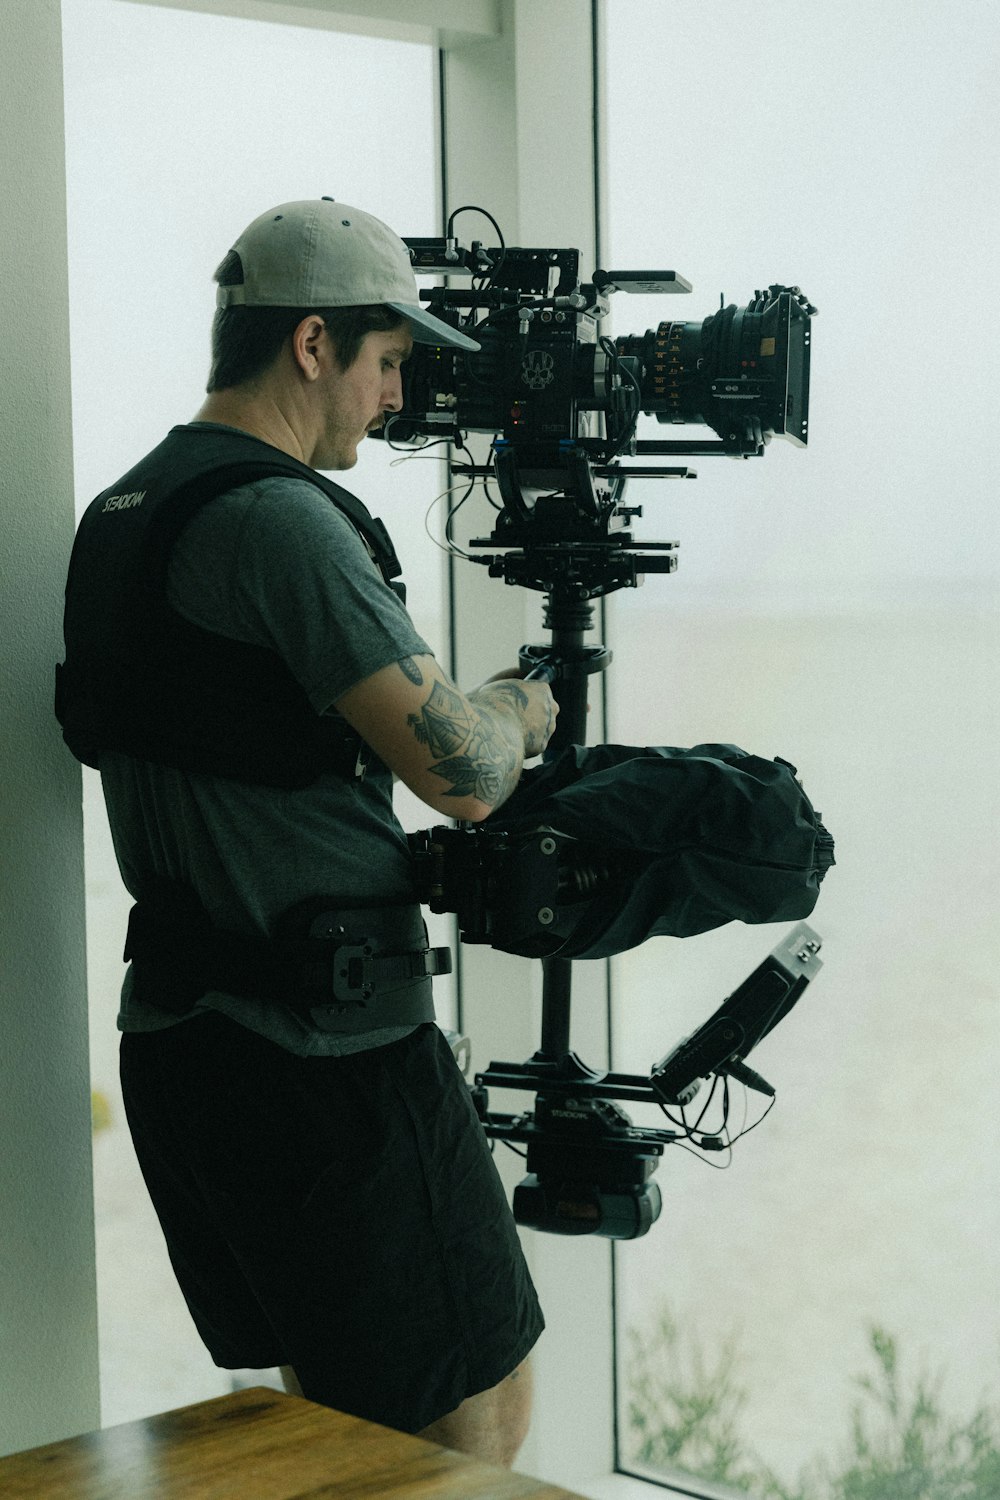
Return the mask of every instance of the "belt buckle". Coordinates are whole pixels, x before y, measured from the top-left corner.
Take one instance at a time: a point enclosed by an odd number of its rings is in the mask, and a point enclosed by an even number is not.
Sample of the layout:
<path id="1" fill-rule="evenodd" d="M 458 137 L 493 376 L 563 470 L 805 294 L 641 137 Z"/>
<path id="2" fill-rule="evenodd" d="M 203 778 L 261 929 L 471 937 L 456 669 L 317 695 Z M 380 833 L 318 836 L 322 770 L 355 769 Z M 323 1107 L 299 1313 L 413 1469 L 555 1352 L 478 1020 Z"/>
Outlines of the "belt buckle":
<path id="1" fill-rule="evenodd" d="M 365 1006 L 375 993 L 375 984 L 373 974 L 373 944 L 369 941 L 362 944 L 342 944 L 336 948 L 333 965 L 333 991 L 335 1000 L 342 1006 Z"/>

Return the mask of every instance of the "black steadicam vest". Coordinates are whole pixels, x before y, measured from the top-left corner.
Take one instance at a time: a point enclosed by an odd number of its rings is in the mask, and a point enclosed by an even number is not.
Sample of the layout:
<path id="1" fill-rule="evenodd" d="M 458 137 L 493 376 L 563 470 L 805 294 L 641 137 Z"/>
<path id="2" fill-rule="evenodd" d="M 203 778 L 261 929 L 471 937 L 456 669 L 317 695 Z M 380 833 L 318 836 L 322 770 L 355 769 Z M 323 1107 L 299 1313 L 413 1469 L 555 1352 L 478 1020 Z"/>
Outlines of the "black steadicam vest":
<path id="1" fill-rule="evenodd" d="M 68 574 L 65 614 L 66 663 L 57 667 L 56 710 L 68 747 L 83 763 L 97 767 L 102 751 L 114 750 L 182 770 L 283 788 L 305 788 L 326 771 L 361 776 L 370 750 L 341 718 L 316 714 L 304 691 L 277 653 L 209 632 L 186 620 L 168 604 L 166 584 L 170 553 L 184 526 L 216 496 L 264 476 L 290 476 L 308 481 L 349 518 L 367 543 L 387 583 L 400 569 L 386 529 L 349 493 L 290 456 L 251 436 L 209 427 L 176 427 L 156 449 L 90 505 L 78 529 Z M 152 878 L 131 913 L 125 959 L 133 961 L 134 994 L 182 1014 L 213 987 L 306 1011 L 320 1004 L 337 1013 L 326 1029 L 355 1032 L 434 1019 L 430 976 L 451 970 L 448 949 L 430 949 L 417 903 L 379 910 L 340 911 L 334 898 L 318 896 L 283 915 L 269 940 L 214 929 L 190 887 Z"/>
<path id="2" fill-rule="evenodd" d="M 362 534 L 387 582 L 401 571 L 388 533 L 357 499 L 301 462 L 253 436 L 209 427 L 176 427 L 149 455 L 90 504 L 79 526 L 68 574 L 65 611 L 66 661 L 57 668 L 56 711 L 68 748 L 85 764 L 97 766 L 101 752 L 109 749 L 188 771 L 284 788 L 304 788 L 326 771 L 363 775 L 364 743 L 337 715 L 317 715 L 297 680 L 276 652 L 206 631 L 183 618 L 167 601 L 166 581 L 170 553 L 183 528 L 207 503 L 224 492 L 263 477 L 289 476 L 307 481 L 342 511 Z"/>

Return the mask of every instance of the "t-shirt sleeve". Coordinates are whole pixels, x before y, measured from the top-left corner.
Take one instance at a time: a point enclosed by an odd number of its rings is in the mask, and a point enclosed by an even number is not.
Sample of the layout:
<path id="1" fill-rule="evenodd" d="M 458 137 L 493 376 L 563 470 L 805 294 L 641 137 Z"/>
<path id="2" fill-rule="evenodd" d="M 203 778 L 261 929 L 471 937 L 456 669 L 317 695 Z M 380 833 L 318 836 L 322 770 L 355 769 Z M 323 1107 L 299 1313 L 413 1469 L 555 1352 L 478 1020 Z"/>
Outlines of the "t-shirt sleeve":
<path id="1" fill-rule="evenodd" d="M 182 615 L 207 630 L 277 651 L 302 686 L 316 712 L 324 712 L 351 687 L 378 670 L 409 655 L 432 654 L 397 595 L 387 585 L 353 524 L 313 486 L 293 479 L 278 478 L 256 482 L 220 497 L 205 507 L 183 531 L 170 558 L 167 596 Z"/>

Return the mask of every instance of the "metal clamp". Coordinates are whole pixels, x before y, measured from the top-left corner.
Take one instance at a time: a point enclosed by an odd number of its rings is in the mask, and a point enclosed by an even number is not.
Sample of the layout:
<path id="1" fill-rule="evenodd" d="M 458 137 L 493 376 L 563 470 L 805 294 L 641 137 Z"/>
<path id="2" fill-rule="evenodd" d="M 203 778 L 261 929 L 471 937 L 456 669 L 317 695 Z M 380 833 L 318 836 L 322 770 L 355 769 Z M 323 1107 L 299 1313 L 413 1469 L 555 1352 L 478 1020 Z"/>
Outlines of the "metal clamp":
<path id="1" fill-rule="evenodd" d="M 373 945 L 369 942 L 362 945 L 345 944 L 338 947 L 334 958 L 333 979 L 333 990 L 336 1001 L 341 1004 L 364 1005 L 374 996 L 376 985 L 374 972 Z"/>

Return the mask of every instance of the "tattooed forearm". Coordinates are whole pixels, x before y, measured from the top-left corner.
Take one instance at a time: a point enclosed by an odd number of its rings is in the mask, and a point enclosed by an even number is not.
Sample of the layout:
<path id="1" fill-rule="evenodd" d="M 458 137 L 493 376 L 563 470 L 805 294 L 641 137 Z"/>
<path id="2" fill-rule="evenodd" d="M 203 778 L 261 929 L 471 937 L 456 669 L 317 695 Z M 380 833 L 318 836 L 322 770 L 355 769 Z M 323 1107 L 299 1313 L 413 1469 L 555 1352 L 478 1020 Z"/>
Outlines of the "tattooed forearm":
<path id="1" fill-rule="evenodd" d="M 410 656 L 400 659 L 398 665 L 410 682 L 417 686 L 423 686 L 424 679 L 419 667 L 413 657 Z"/>
<path id="2" fill-rule="evenodd" d="M 429 768 L 433 774 L 449 784 L 446 796 L 457 798 L 473 796 L 490 807 L 498 806 L 510 793 L 519 778 L 523 757 L 523 740 L 509 711 L 492 713 L 487 700 L 481 709 L 440 681 L 436 681 L 429 697 L 418 714 L 408 714 L 408 722 L 419 742 L 428 746 L 435 762 Z"/>
<path id="3" fill-rule="evenodd" d="M 473 695 L 477 702 L 485 702 L 508 708 L 513 706 L 522 713 L 527 710 L 529 703 L 528 697 L 523 688 L 515 679 L 505 679 L 487 683 L 476 689 Z"/>
<path id="4" fill-rule="evenodd" d="M 452 755 L 467 742 L 472 732 L 473 718 L 462 696 L 440 681 L 435 681 L 430 696 L 418 714 L 409 714 L 407 721 L 420 743 L 428 746 L 434 757 Z"/>
<path id="5" fill-rule="evenodd" d="M 556 709 L 554 701 L 550 697 L 543 718 L 539 718 L 537 710 L 532 716 L 529 712 L 531 705 L 525 687 L 515 679 L 504 679 L 491 681 L 476 689 L 470 696 L 475 703 L 489 703 L 509 715 L 512 710 L 516 714 L 523 737 L 523 755 L 527 757 L 542 753 L 553 732 Z"/>

